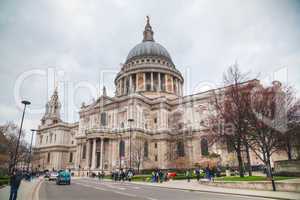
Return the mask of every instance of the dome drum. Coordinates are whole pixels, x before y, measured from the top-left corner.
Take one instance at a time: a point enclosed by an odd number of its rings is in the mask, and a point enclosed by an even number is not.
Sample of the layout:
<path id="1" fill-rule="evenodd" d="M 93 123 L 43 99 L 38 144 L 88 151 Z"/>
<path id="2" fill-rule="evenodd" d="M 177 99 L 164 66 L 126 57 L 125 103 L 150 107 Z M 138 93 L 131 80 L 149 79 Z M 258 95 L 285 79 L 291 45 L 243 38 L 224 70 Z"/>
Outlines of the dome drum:
<path id="1" fill-rule="evenodd" d="M 138 44 L 130 51 L 122 68 L 115 78 L 116 92 L 116 96 L 128 95 L 132 93 L 142 93 L 146 96 L 151 97 L 155 97 L 165 95 L 174 97 L 183 95 L 182 89 L 183 85 L 183 78 L 180 72 L 176 69 L 169 53 L 162 45 L 154 41 L 152 28 L 149 22 L 149 18 L 147 18 L 147 22 L 143 33 L 144 37 L 142 42 Z"/>

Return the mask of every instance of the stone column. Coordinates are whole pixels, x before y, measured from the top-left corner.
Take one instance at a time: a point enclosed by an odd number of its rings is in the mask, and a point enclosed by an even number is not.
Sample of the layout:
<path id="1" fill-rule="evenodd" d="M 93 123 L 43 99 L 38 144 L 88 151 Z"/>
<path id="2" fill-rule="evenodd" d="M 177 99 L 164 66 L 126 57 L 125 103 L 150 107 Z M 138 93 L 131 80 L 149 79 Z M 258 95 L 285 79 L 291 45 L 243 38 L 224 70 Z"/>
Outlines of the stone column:
<path id="1" fill-rule="evenodd" d="M 155 90 L 154 89 L 153 78 L 153 72 L 151 72 L 151 91 Z"/>
<path id="2" fill-rule="evenodd" d="M 77 169 L 79 168 L 80 158 L 80 144 L 77 143 L 76 150 L 76 151 L 74 155 L 75 160 L 74 164 L 75 164 L 74 168 Z"/>
<path id="3" fill-rule="evenodd" d="M 132 76 L 131 74 L 129 77 L 129 94 L 134 92 L 133 89 Z"/>
<path id="4" fill-rule="evenodd" d="M 160 93 L 161 89 L 161 77 L 159 72 L 158 75 L 158 87 L 157 89 Z"/>
<path id="5" fill-rule="evenodd" d="M 143 87 L 143 91 L 147 90 L 146 89 L 146 75 L 147 74 L 143 73 L 143 82 L 144 80 Z"/>
<path id="6" fill-rule="evenodd" d="M 92 156 L 92 160 L 91 169 L 95 169 L 96 165 L 96 139 L 93 139 L 93 145 Z"/>
<path id="7" fill-rule="evenodd" d="M 91 146 L 89 138 L 87 141 L 87 147 L 86 162 L 86 168 L 88 169 L 90 165 L 90 156 Z"/>
<path id="8" fill-rule="evenodd" d="M 100 169 L 103 170 L 104 165 L 103 167 L 103 162 L 104 158 L 103 160 L 104 154 L 104 138 L 101 138 L 101 147 L 100 162 Z"/>

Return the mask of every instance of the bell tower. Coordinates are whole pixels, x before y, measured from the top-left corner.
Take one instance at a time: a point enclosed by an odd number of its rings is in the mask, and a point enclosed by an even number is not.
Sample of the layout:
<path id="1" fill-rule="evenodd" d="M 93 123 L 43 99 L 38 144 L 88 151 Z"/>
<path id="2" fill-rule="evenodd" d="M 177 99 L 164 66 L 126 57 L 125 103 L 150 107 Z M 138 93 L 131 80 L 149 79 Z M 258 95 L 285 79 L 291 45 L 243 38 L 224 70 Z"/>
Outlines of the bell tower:
<path id="1" fill-rule="evenodd" d="M 50 99 L 51 100 L 47 102 L 46 107 L 45 113 L 41 121 L 42 121 L 42 125 L 47 125 L 54 124 L 60 122 L 61 122 L 60 114 L 61 104 L 58 97 L 58 92 L 56 87 L 54 91 L 54 92 Z"/>

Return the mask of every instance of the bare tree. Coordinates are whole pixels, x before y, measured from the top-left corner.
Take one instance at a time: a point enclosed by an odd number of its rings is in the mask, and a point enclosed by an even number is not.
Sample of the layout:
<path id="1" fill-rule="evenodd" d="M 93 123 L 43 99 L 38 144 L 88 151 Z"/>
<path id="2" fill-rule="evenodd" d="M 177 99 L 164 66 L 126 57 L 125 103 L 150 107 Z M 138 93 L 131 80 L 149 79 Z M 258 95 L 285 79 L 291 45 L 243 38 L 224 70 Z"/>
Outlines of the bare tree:
<path id="1" fill-rule="evenodd" d="M 138 137 L 134 139 L 132 146 L 132 157 L 133 167 L 134 165 L 137 169 L 138 174 L 140 171 L 141 164 L 143 160 L 144 155 L 144 151 L 143 153 L 145 143 L 144 140 Z"/>
<path id="2" fill-rule="evenodd" d="M 252 101 L 248 119 L 250 123 L 251 129 L 251 134 L 247 134 L 248 143 L 250 147 L 260 160 L 262 160 L 265 165 L 267 169 L 267 176 L 272 178 L 271 161 L 271 155 L 281 149 L 284 144 L 284 139 L 287 128 L 286 108 L 286 99 L 288 94 L 283 91 L 281 87 L 281 84 L 276 82 L 272 87 L 263 88 L 262 86 L 257 88 L 252 92 L 251 99 Z"/>
<path id="3" fill-rule="evenodd" d="M 289 86 L 287 86 L 283 88 L 283 89 L 285 93 L 285 99 L 286 111 L 287 123 L 284 140 L 283 149 L 287 153 L 288 159 L 289 160 L 293 159 L 292 158 L 292 150 L 293 152 L 292 146 L 295 146 L 295 144 L 299 144 L 300 140 L 299 140 L 300 120 L 300 100 L 296 98 L 296 96 L 293 88 Z"/>
<path id="4" fill-rule="evenodd" d="M 16 163 L 23 161 L 24 162 L 27 160 L 28 156 L 28 145 L 24 139 L 25 134 L 23 130 L 21 134 L 19 149 L 18 154 L 19 155 L 15 155 L 16 145 L 17 144 L 19 127 L 11 121 L 1 126 L 0 126 L 0 132 L 5 138 L 6 144 L 4 144 L 3 149 L 2 151 L 6 152 L 7 156 L 5 160 L 4 161 L 5 165 L 7 165 L 8 169 L 8 171 L 11 171 L 13 163 L 14 157 L 15 156 L 17 157 L 17 161 Z"/>
<path id="5" fill-rule="evenodd" d="M 237 158 L 239 167 L 239 171 L 240 177 L 244 177 L 244 164 L 242 154 L 243 150 L 246 150 L 247 160 L 249 175 L 252 175 L 251 168 L 250 157 L 248 145 L 246 136 L 249 130 L 247 119 L 247 112 L 250 102 L 250 93 L 251 89 L 255 86 L 255 81 L 248 81 L 248 73 L 242 73 L 239 69 L 237 63 L 227 69 L 227 73 L 224 73 L 223 80 L 225 87 L 221 89 L 214 91 L 212 99 L 212 103 L 213 107 L 209 121 L 210 130 L 214 133 L 212 136 L 213 140 L 222 141 L 220 142 L 230 141 L 235 151 Z"/>

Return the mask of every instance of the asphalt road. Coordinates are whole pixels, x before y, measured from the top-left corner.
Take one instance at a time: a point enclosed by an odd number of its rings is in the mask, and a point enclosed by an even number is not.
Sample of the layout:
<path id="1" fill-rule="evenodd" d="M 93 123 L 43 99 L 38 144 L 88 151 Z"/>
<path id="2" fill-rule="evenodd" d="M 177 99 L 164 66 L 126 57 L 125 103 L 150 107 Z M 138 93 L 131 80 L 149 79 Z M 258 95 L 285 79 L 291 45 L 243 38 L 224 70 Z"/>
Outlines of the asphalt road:
<path id="1" fill-rule="evenodd" d="M 112 182 L 87 179 L 73 179 L 71 185 L 57 185 L 53 182 L 45 181 L 41 186 L 39 192 L 39 200 L 209 200 L 215 199 L 230 200 L 261 200 L 266 198 L 260 198 L 241 196 L 225 194 L 220 194 L 204 192 L 196 192 L 192 191 L 162 188 L 140 185 L 132 183 L 124 182 Z"/>

